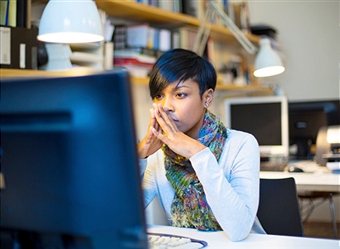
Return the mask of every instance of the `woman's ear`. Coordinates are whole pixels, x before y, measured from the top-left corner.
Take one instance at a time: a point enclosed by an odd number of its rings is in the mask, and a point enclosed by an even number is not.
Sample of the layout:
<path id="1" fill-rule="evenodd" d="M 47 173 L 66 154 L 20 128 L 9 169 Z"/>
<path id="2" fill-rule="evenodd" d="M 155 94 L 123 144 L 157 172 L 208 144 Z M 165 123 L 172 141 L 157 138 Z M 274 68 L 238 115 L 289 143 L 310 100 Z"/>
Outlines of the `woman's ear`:
<path id="1" fill-rule="evenodd" d="M 211 89 L 206 90 L 203 95 L 204 107 L 207 108 L 211 105 L 214 95 L 214 90 L 210 88 Z"/>

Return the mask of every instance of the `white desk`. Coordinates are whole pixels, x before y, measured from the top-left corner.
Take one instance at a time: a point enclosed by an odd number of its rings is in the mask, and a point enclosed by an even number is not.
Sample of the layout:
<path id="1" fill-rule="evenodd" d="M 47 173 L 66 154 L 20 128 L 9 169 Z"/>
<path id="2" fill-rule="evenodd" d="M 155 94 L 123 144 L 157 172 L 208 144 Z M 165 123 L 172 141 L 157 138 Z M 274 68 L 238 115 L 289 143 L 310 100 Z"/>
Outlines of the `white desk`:
<path id="1" fill-rule="evenodd" d="M 260 171 L 260 178 L 280 178 L 293 177 L 295 180 L 298 192 L 301 191 L 321 191 L 340 192 L 340 174 L 337 174 L 320 170 L 313 173 L 296 173 L 282 172 L 278 172 Z"/>
<path id="2" fill-rule="evenodd" d="M 234 242 L 230 241 L 224 232 L 204 232 L 193 229 L 178 228 L 167 226 L 153 226 L 148 229 L 149 232 L 158 233 L 175 234 L 173 235 L 185 236 L 206 241 L 208 245 L 207 249 L 231 249 L 238 248 L 251 249 L 256 248 L 260 249 L 264 248 L 299 249 L 314 249 L 312 248 L 319 249 L 325 248 L 330 249 L 340 248 L 340 240 L 330 239 L 321 239 L 302 237 L 283 236 L 271 235 L 250 234 L 245 240 L 238 242 Z"/>

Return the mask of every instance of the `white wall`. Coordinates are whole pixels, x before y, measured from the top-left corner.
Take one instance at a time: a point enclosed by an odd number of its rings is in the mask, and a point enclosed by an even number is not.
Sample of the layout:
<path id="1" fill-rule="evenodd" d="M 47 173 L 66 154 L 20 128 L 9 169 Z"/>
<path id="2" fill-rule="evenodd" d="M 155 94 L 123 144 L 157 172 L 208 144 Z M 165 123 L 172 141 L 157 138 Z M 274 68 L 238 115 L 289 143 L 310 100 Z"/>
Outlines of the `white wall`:
<path id="1" fill-rule="evenodd" d="M 277 41 L 281 43 L 283 49 L 284 61 L 286 70 L 283 74 L 272 77 L 266 81 L 270 83 L 276 83 L 280 85 L 285 92 L 289 101 L 340 99 L 340 60 L 340 4 L 339 0 L 327 1 L 314 0 L 308 1 L 252 0 L 248 0 L 251 24 L 267 24 L 273 27 L 277 30 Z M 329 203 L 327 201 L 313 211 L 313 213 L 309 220 L 330 221 Z M 340 219 L 340 201 L 338 197 L 334 198 L 336 213 L 336 217 L 339 222 Z"/>
<path id="2" fill-rule="evenodd" d="M 281 85 L 287 96 L 290 101 L 334 99 L 340 99 L 339 81 L 340 33 L 339 21 L 340 5 L 339 0 L 327 1 L 314 0 L 308 1 L 289 1 L 269 0 L 265 1 L 255 0 L 249 0 L 250 21 L 252 25 L 257 24 L 267 24 L 275 28 L 278 32 L 277 39 L 283 46 L 284 60 L 286 71 L 281 75 L 272 77 L 268 80 Z"/>

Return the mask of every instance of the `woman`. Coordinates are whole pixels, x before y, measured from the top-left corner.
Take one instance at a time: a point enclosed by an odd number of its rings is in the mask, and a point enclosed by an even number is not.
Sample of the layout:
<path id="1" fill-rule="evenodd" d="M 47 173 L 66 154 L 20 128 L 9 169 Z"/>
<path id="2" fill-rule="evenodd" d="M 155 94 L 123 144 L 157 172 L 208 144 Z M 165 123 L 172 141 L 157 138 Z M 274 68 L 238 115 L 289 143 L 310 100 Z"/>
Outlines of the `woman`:
<path id="1" fill-rule="evenodd" d="M 259 154 L 257 140 L 251 135 L 243 132 L 227 129 L 217 116 L 207 109 L 212 103 L 216 81 L 216 73 L 212 65 L 205 59 L 190 51 L 182 49 L 174 49 L 163 54 L 157 61 L 152 69 L 149 85 L 150 95 L 154 102 L 150 114 L 149 128 L 146 135 L 138 145 L 138 149 L 143 176 L 143 188 L 145 192 L 145 202 L 147 206 L 157 195 L 171 225 L 178 227 L 194 228 L 207 231 L 223 230 L 233 242 L 245 239 L 251 230 L 258 233 L 265 233 L 256 217 L 259 198 Z"/>

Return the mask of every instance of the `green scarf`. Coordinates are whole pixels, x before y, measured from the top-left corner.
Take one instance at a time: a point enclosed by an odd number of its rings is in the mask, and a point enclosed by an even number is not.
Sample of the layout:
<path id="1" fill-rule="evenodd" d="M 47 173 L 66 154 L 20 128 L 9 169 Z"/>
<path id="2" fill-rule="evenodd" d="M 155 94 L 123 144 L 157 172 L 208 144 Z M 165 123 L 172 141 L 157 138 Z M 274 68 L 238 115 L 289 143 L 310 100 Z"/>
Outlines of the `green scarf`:
<path id="1" fill-rule="evenodd" d="M 175 153 L 164 144 L 162 148 L 166 157 L 164 160 L 167 178 L 175 190 L 175 195 L 171 207 L 172 225 L 178 227 L 195 228 L 201 230 L 222 230 L 211 210 L 206 200 L 204 191 L 202 185 L 198 179 L 194 170 L 188 158 L 183 157 Z M 198 135 L 198 141 L 209 148 L 215 156 L 218 162 L 219 161 L 227 135 L 227 130 L 223 123 L 213 114 L 207 111 L 204 117 L 203 125 Z"/>

